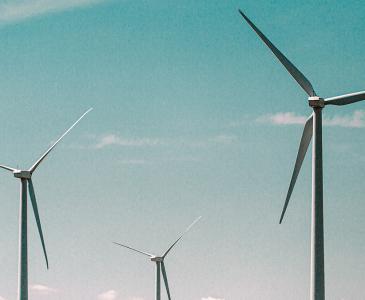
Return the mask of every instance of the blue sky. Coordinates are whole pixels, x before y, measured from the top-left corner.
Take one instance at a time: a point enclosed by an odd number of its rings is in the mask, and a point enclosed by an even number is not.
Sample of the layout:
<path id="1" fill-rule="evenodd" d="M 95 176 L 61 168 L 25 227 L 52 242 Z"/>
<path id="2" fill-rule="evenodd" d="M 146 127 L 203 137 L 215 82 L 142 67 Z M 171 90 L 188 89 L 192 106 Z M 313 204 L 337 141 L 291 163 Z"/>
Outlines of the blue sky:
<path id="1" fill-rule="evenodd" d="M 305 94 L 236 12 L 239 6 L 312 82 L 318 94 L 325 97 L 364 90 L 364 7 L 361 1 L 268 1 L 156 1 L 21 0 L 0 2 L 0 76 L 1 163 L 21 168 L 28 168 L 47 147 L 59 135 L 89 107 L 95 108 L 62 142 L 38 169 L 33 177 L 51 269 L 46 270 L 33 215 L 29 213 L 29 276 L 31 300 L 51 299 L 152 300 L 154 293 L 154 265 L 143 257 L 113 245 L 112 241 L 123 242 L 147 251 L 161 253 L 200 214 L 203 218 L 168 256 L 166 265 L 172 297 L 177 300 L 282 299 L 307 299 L 309 294 L 310 216 L 311 181 L 310 152 L 305 161 L 283 224 L 279 226 L 278 222 L 293 167 L 304 120 L 310 113 Z M 365 161 L 364 150 L 365 110 L 363 102 L 346 107 L 327 107 L 324 112 L 324 166 L 326 289 L 328 300 L 362 299 L 364 292 L 365 257 L 363 183 Z M 0 300 L 16 299 L 17 271 L 19 184 L 5 171 L 0 173 L 0 191 L 2 202 L 0 217 L 0 266 Z"/>

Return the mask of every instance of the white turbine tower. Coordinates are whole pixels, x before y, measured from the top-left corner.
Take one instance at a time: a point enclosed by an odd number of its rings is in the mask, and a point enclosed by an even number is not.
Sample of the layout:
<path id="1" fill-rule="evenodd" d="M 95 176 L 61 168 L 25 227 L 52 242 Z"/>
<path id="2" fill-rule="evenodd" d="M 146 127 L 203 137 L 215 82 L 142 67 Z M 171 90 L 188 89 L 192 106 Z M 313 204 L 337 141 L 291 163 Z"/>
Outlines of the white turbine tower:
<path id="1" fill-rule="evenodd" d="M 194 225 L 200 220 L 201 216 L 200 216 L 190 225 L 187 228 L 180 236 L 165 252 L 162 256 L 159 256 L 155 255 L 142 251 L 136 249 L 119 243 L 113 242 L 116 244 L 123 247 L 127 248 L 136 252 L 144 255 L 150 258 L 151 261 L 156 263 L 156 277 L 155 296 L 155 300 L 160 300 L 161 298 L 160 287 L 160 274 L 162 270 L 162 273 L 168 297 L 169 300 L 171 300 L 171 297 L 169 289 L 167 276 L 164 261 L 165 258 L 170 251 L 179 241 L 193 226 Z"/>
<path id="2" fill-rule="evenodd" d="M 21 170 L 3 165 L 0 165 L 1 168 L 12 172 L 15 177 L 20 179 L 20 206 L 19 235 L 19 263 L 18 286 L 18 300 L 28 300 L 28 254 L 27 221 L 27 183 L 29 188 L 29 193 L 38 230 L 46 262 L 47 268 L 48 270 L 48 260 L 43 235 L 36 199 L 33 185 L 31 177 L 39 165 L 58 143 L 86 114 L 92 110 L 92 108 L 90 108 L 46 151 L 28 170 Z"/>
<path id="3" fill-rule="evenodd" d="M 365 100 L 365 91 L 328 98 L 324 99 L 316 95 L 311 83 L 269 40 L 250 20 L 240 9 L 240 13 L 250 26 L 268 47 L 302 88 L 308 95 L 309 106 L 313 109 L 313 112 L 307 120 L 305 124 L 294 168 L 282 213 L 280 219 L 280 223 L 282 222 L 287 206 L 308 147 L 313 135 L 312 154 L 312 211 L 311 234 L 311 265 L 310 300 L 325 300 L 324 257 L 323 202 L 323 179 L 322 156 L 322 109 L 327 105 L 345 105 L 360 101 Z"/>

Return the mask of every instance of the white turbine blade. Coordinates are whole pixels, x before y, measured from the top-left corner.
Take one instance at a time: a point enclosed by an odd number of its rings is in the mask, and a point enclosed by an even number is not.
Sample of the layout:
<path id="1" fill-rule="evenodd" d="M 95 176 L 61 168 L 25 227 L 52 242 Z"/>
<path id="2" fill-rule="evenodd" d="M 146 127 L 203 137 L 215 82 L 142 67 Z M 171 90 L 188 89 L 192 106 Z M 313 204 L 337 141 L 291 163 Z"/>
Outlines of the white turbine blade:
<path id="1" fill-rule="evenodd" d="M 261 39 L 269 48 L 278 59 L 292 76 L 305 91 L 309 96 L 314 96 L 316 95 L 311 83 L 278 49 L 271 42 L 251 21 L 240 9 L 239 12 L 246 21 L 250 26 L 257 34 Z"/>
<path id="2" fill-rule="evenodd" d="M 285 202 L 280 219 L 280 224 L 281 224 L 288 205 L 291 195 L 297 179 L 299 173 L 304 159 L 309 145 L 311 141 L 313 133 L 313 115 L 311 115 L 307 120 L 305 125 L 301 139 L 299 148 L 292 176 L 287 194 Z"/>
<path id="3" fill-rule="evenodd" d="M 171 300 L 171 298 L 169 288 L 167 276 L 166 271 L 163 260 L 161 263 L 161 267 L 164 281 L 168 297 L 169 300 Z"/>
<path id="4" fill-rule="evenodd" d="M 201 216 L 199 216 L 194 222 L 190 224 L 187 228 L 181 235 L 167 250 L 163 255 L 162 257 L 164 258 L 170 251 L 179 241 L 197 222 L 201 219 Z"/>
<path id="5" fill-rule="evenodd" d="M 14 169 L 14 168 L 3 165 L 0 165 L 0 168 L 2 168 L 9 171 L 13 172 L 17 169 Z"/>
<path id="6" fill-rule="evenodd" d="M 126 245 L 121 244 L 116 242 L 112 242 L 115 244 L 126 248 L 139 253 L 145 255 L 149 257 L 152 257 L 155 256 L 146 252 L 135 249 Z"/>
<path id="7" fill-rule="evenodd" d="M 362 92 L 358 92 L 344 95 L 328 98 L 325 99 L 325 105 L 329 105 L 327 104 L 334 105 L 345 105 L 353 103 L 360 101 L 365 100 L 365 91 L 360 91 Z"/>
<path id="8" fill-rule="evenodd" d="M 38 166 L 43 160 L 51 151 L 61 140 L 66 134 L 68 134 L 73 127 L 88 113 L 93 109 L 91 108 L 90 108 L 74 123 L 50 148 L 39 158 L 29 170 L 32 174 Z"/>
<path id="9" fill-rule="evenodd" d="M 49 266 L 48 263 L 48 259 L 45 244 L 42 229 L 39 214 L 33 185 L 31 179 L 28 179 L 29 192 L 31 201 L 38 230 L 40 237 L 43 250 L 46 262 L 47 268 L 48 270 Z"/>

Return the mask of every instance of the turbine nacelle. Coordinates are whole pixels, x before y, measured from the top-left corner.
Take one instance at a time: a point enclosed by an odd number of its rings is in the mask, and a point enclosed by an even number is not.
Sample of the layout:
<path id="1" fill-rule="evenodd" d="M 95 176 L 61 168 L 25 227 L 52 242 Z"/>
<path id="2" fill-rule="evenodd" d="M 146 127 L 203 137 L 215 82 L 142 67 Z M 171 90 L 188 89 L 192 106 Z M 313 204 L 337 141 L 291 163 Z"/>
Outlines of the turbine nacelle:
<path id="1" fill-rule="evenodd" d="M 198 217 L 193 223 L 188 226 L 184 233 L 180 235 L 178 239 L 168 248 L 162 256 L 157 256 L 144 251 L 139 250 L 126 245 L 121 244 L 116 242 L 113 242 L 113 243 L 122 247 L 126 248 L 143 255 L 149 257 L 150 261 L 155 262 L 156 264 L 156 300 L 160 300 L 160 272 L 162 272 L 163 279 L 165 284 L 167 295 L 169 300 L 171 300 L 171 296 L 170 294 L 164 259 L 170 251 L 181 239 L 184 235 L 186 233 L 199 221 L 201 217 Z"/>
<path id="2" fill-rule="evenodd" d="M 164 258 L 162 257 L 161 257 L 154 256 L 150 258 L 151 261 L 158 262 L 163 262 Z"/>
<path id="3" fill-rule="evenodd" d="M 314 130 L 313 125 L 313 117 L 315 112 L 324 108 L 325 106 L 330 105 L 341 106 L 350 104 L 365 100 L 365 91 L 363 91 L 326 98 L 318 97 L 311 83 L 297 67 L 271 42 L 249 18 L 239 9 L 239 12 L 248 24 L 271 51 L 294 79 L 308 95 L 308 104 L 314 111 L 306 121 L 303 132 L 292 176 L 287 194 L 282 212 L 279 223 L 283 222 L 282 221 L 296 181 L 309 145 L 312 139 Z"/>
<path id="4" fill-rule="evenodd" d="M 294 79 L 307 94 L 309 106 L 314 110 L 305 123 L 304 128 L 294 168 L 279 223 L 281 223 L 285 213 L 310 142 L 314 135 L 312 162 L 312 220 L 311 243 L 311 271 L 310 300 L 325 300 L 324 263 L 324 244 L 323 221 L 323 165 L 322 160 L 323 156 L 322 149 L 322 109 L 327 105 L 334 105 L 339 106 L 346 105 L 365 100 L 365 91 L 357 92 L 323 99 L 316 94 L 310 81 L 304 75 L 260 30 L 240 9 L 239 12 L 248 24 L 271 51 Z"/>
<path id="5" fill-rule="evenodd" d="M 29 197 L 32 205 L 35 218 L 47 266 L 48 270 L 48 260 L 42 229 L 34 188 L 31 177 L 33 173 L 40 164 L 69 131 L 92 109 L 90 108 L 60 136 L 57 141 L 53 143 L 43 155 L 27 170 L 21 170 L 4 165 L 0 165 L 0 168 L 12 172 L 15 178 L 21 179 L 21 196 L 20 219 L 20 241 L 19 245 L 20 249 L 19 276 L 19 290 L 20 296 L 24 292 L 23 289 L 28 289 L 28 270 L 27 263 L 28 265 L 27 256 L 27 210 L 22 208 L 27 205 L 27 190 L 29 190 Z M 21 299 L 25 298 L 21 296 Z"/>
<path id="6" fill-rule="evenodd" d="M 308 101 L 309 105 L 310 106 L 314 108 L 323 108 L 325 106 L 325 102 L 323 98 L 316 96 L 311 96 L 313 97 L 308 97 Z"/>
<path id="7" fill-rule="evenodd" d="M 27 171 L 21 170 L 14 170 L 13 173 L 14 177 L 22 179 L 31 179 L 32 173 L 30 171 L 26 170 Z"/>

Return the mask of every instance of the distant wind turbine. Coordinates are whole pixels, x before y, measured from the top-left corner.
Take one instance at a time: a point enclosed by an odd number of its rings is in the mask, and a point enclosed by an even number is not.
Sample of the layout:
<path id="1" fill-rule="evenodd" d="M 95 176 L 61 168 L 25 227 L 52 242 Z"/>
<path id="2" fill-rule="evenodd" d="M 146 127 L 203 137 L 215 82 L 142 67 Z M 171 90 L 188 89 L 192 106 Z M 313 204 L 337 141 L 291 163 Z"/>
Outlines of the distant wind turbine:
<path id="1" fill-rule="evenodd" d="M 180 240 L 200 219 L 202 217 L 200 216 L 190 225 L 187 228 L 180 236 L 165 252 L 162 256 L 159 256 L 155 255 L 142 251 L 136 249 L 119 243 L 114 242 L 114 244 L 127 248 L 150 258 L 150 260 L 156 263 L 156 279 L 155 296 L 155 300 L 160 300 L 161 298 L 160 287 L 160 274 L 162 270 L 162 272 L 163 277 L 168 297 L 169 300 L 171 300 L 171 298 L 166 271 L 164 263 L 164 260 L 167 255 L 170 251 Z"/>
<path id="2" fill-rule="evenodd" d="M 89 112 L 93 109 L 90 108 L 46 151 L 28 170 L 20 170 L 0 164 L 0 168 L 13 172 L 14 177 L 21 179 L 20 186 L 20 209 L 19 232 L 19 257 L 18 292 L 18 300 L 28 300 L 28 254 L 27 221 L 27 183 L 29 188 L 29 193 L 38 230 L 46 262 L 47 268 L 48 270 L 48 259 L 43 234 L 36 199 L 33 185 L 31 177 L 39 165 L 68 132 Z"/>
<path id="3" fill-rule="evenodd" d="M 308 95 L 309 106 L 313 108 L 313 112 L 307 120 L 305 124 L 297 156 L 293 173 L 280 219 L 281 224 L 288 204 L 298 175 L 307 150 L 313 135 L 312 154 L 312 211 L 311 234 L 311 279 L 310 300 L 325 300 L 324 255 L 324 241 L 323 218 L 323 178 L 322 155 L 322 109 L 327 105 L 335 105 L 340 106 L 354 103 L 360 101 L 365 100 L 365 91 L 343 95 L 325 99 L 317 96 L 309 80 L 291 63 L 249 19 L 240 9 L 239 12 L 250 26 L 284 66 L 291 75 Z"/>

